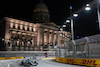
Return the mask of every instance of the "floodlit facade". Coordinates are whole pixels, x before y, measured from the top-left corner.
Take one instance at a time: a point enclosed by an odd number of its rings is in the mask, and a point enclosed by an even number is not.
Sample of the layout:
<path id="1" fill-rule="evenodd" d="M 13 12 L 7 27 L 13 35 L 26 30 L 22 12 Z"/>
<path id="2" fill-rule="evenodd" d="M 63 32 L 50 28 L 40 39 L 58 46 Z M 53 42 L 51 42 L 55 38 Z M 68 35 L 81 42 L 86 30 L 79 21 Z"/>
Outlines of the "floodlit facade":
<path id="1" fill-rule="evenodd" d="M 58 33 L 58 27 L 55 23 L 51 22 L 50 21 L 50 16 L 48 8 L 43 2 L 39 2 L 35 7 L 33 11 L 33 21 L 25 21 L 14 18 L 9 17 L 5 17 L 4 20 L 6 21 L 5 24 L 6 24 L 5 27 L 5 39 L 4 37 L 5 41 L 4 39 L 6 46 L 6 50 L 9 51 L 43 51 L 54 50 L 54 46 L 58 44 L 59 43 L 58 36 L 59 36 Z M 71 35 L 69 32 L 65 31 L 61 31 L 62 35 L 61 33 L 60 38 L 61 44 L 64 44 L 64 40 L 65 40 L 67 41 L 71 38 L 70 34 Z M 66 38 L 64 39 L 63 34 L 66 36 L 70 37 L 68 38 Z"/>

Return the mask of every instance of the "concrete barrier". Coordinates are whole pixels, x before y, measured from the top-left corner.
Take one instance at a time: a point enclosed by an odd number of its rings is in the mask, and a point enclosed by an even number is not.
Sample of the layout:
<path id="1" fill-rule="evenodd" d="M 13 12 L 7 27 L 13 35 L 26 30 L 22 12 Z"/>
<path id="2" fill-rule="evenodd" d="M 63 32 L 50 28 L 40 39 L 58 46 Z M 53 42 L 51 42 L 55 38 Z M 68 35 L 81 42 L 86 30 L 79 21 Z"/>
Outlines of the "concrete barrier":
<path id="1" fill-rule="evenodd" d="M 70 64 L 80 65 L 89 66 L 96 67 L 100 67 L 100 59 L 94 59 L 90 58 L 92 59 L 84 58 L 65 58 L 55 57 L 55 60 L 58 62 Z"/>
<path id="2" fill-rule="evenodd" d="M 0 60 L 12 59 L 23 59 L 25 57 L 0 57 Z"/>

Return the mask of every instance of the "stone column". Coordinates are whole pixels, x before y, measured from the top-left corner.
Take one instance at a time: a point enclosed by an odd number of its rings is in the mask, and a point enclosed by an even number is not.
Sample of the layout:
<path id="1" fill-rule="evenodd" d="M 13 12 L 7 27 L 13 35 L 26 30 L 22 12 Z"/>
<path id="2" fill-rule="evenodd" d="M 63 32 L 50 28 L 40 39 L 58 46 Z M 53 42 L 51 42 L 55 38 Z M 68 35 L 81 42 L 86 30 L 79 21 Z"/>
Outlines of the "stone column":
<path id="1" fill-rule="evenodd" d="M 34 36 L 34 45 L 38 46 L 37 45 L 37 36 Z"/>
<path id="2" fill-rule="evenodd" d="M 32 36 L 32 46 L 34 46 L 34 36 Z"/>
<path id="3" fill-rule="evenodd" d="M 58 45 L 59 44 L 59 40 L 58 36 L 59 34 L 57 33 L 56 35 L 57 37 L 56 41 Z"/>
<path id="4" fill-rule="evenodd" d="M 41 30 L 42 29 L 38 28 L 37 33 L 37 45 L 41 45 Z"/>
<path id="5" fill-rule="evenodd" d="M 52 45 L 54 45 L 54 30 L 52 33 Z"/>
<path id="6" fill-rule="evenodd" d="M 38 35 L 37 40 L 39 44 L 40 45 L 44 44 L 44 29 L 43 28 L 39 28 L 38 31 L 37 37 Z"/>
<path id="7" fill-rule="evenodd" d="M 47 46 L 49 43 L 49 29 L 47 32 Z"/>
<path id="8" fill-rule="evenodd" d="M 58 43 L 58 34 L 56 32 L 55 36 L 56 34 L 56 41 L 55 42 L 57 46 Z"/>
<path id="9" fill-rule="evenodd" d="M 56 43 L 57 45 L 57 36 L 55 32 L 54 37 L 53 43 L 54 47 Z"/>
<path id="10" fill-rule="evenodd" d="M 10 26 L 10 22 L 7 21 L 6 23 L 5 32 L 5 40 L 6 46 L 6 50 L 9 50 L 8 46 L 9 48 L 8 44 L 8 40 L 11 38 L 10 29 L 9 31 Z"/>
<path id="11" fill-rule="evenodd" d="M 44 29 L 42 27 L 41 32 L 41 42 L 43 46 L 44 44 Z"/>
<path id="12" fill-rule="evenodd" d="M 54 33 L 54 31 L 52 30 L 50 30 L 51 34 L 50 32 L 51 36 L 51 41 L 52 45 L 53 45 Z"/>

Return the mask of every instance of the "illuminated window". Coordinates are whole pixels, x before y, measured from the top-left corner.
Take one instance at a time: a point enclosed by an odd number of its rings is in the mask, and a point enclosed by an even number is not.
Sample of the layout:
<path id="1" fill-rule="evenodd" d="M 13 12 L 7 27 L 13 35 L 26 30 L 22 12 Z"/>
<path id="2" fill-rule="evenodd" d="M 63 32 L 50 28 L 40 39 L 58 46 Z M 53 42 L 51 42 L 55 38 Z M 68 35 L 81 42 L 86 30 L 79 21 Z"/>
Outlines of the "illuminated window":
<path id="1" fill-rule="evenodd" d="M 38 18 L 35 19 L 38 20 Z"/>
<path id="2" fill-rule="evenodd" d="M 45 17 L 42 18 L 45 19 Z"/>
<path id="3" fill-rule="evenodd" d="M 15 29 L 15 25 L 13 25 L 14 30 Z"/>

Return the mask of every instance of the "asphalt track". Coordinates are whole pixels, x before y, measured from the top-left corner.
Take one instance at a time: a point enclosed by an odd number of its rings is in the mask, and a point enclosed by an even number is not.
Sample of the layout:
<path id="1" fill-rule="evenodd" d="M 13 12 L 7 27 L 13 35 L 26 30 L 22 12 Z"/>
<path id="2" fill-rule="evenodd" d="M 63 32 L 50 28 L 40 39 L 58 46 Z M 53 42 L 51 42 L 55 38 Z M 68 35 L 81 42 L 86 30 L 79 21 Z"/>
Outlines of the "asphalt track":
<path id="1" fill-rule="evenodd" d="M 19 65 L 20 61 L 21 60 L 18 60 L 16 61 L 12 63 L 11 63 L 9 67 L 83 67 L 83 66 L 73 65 L 65 64 L 56 62 L 53 60 L 36 60 L 39 64 L 36 66 L 21 66 Z M 85 67 L 86 66 L 84 66 L 84 67 Z"/>
<path id="2" fill-rule="evenodd" d="M 86 67 L 84 66 L 73 65 L 62 63 L 60 63 L 53 60 L 44 60 L 40 59 L 36 60 L 39 64 L 36 66 L 22 66 L 18 64 L 20 63 L 22 59 L 14 59 L 16 60 L 12 59 L 14 60 L 0 60 L 0 67 Z"/>

